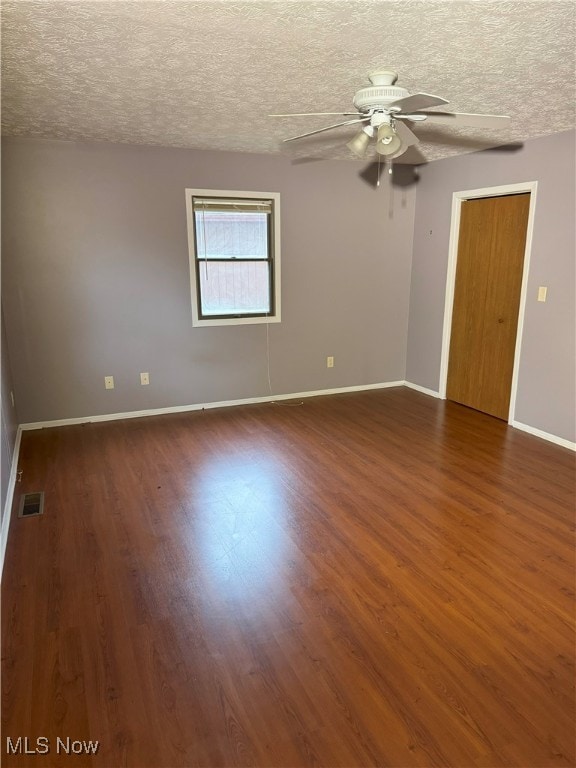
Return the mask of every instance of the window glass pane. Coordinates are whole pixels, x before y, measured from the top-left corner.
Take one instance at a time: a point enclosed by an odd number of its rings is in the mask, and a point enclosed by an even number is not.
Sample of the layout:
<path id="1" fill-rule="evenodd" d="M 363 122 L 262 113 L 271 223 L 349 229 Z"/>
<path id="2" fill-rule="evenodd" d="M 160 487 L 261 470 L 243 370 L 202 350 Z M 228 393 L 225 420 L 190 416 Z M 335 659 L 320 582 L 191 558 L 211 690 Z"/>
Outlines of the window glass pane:
<path id="1" fill-rule="evenodd" d="M 196 252 L 197 258 L 226 259 L 235 258 L 266 259 L 268 255 L 268 214 L 260 212 L 208 211 L 201 210 L 195 212 L 196 241 L 197 245 Z"/>
<path id="2" fill-rule="evenodd" d="M 198 277 L 200 289 L 202 316 L 266 313 L 270 311 L 269 284 L 269 262 L 230 262 L 220 263 L 199 261 L 198 266 Z"/>

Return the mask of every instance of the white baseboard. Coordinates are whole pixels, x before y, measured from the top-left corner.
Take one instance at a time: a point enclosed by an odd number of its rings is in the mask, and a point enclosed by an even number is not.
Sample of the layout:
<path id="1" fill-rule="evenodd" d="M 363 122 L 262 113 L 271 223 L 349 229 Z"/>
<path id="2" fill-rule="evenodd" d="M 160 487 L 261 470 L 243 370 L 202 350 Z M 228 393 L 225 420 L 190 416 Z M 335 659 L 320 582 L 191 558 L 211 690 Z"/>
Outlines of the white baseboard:
<path id="1" fill-rule="evenodd" d="M 12 506 L 18 467 L 19 454 L 22 431 L 21 427 L 18 428 L 12 458 L 12 462 L 6 498 L 3 513 L 1 530 L 0 531 L 0 580 L 1 580 L 7 544 L 9 528 L 12 515 Z"/>
<path id="2" fill-rule="evenodd" d="M 442 398 L 439 392 L 426 388 L 408 381 L 404 381 L 403 384 L 407 387 L 424 394 L 437 398 Z"/>
<path id="3" fill-rule="evenodd" d="M 6 503 L 10 503 L 13 494 L 19 445 L 22 431 L 95 422 L 101 422 L 166 414 L 261 403 L 328 395 L 350 392 L 357 392 L 404 386 L 434 398 L 441 398 L 441 393 L 404 380 L 365 385 L 353 386 L 250 398 L 151 409 L 47 421 L 24 423 L 19 426 L 15 448 L 13 463 Z M 511 421 L 508 425 L 576 452 L 576 443 L 516 421 Z M 4 514 L 2 530 L 0 534 L 0 567 L 3 559 L 6 537 L 4 530 L 8 517 Z"/>
<path id="4" fill-rule="evenodd" d="M 574 451 L 576 451 L 576 443 L 530 426 L 516 421 L 511 421 L 510 426 L 533 435 Z"/>
<path id="5" fill-rule="evenodd" d="M 568 440 L 516 421 L 512 420 L 508 425 L 533 435 L 540 438 L 561 446 L 576 452 L 576 443 L 572 442 Z M 427 395 L 437 398 L 441 398 L 440 393 L 406 381 L 403 382 L 405 386 Z"/>
<path id="6" fill-rule="evenodd" d="M 354 386 L 260 397 L 170 407 L 91 416 L 30 423 L 24 423 L 20 425 L 20 430 L 32 430 L 60 426 L 134 418 L 209 409 L 279 401 L 351 392 L 355 392 L 403 386 L 405 381 L 395 381 L 366 385 Z"/>

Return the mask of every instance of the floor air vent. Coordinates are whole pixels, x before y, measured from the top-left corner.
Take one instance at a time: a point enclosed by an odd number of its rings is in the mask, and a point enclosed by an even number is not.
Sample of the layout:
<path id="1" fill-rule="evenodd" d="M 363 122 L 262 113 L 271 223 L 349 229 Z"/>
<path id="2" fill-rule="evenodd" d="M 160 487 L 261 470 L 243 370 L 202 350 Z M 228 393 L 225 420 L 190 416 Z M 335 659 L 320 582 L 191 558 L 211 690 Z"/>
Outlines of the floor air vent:
<path id="1" fill-rule="evenodd" d="M 44 492 L 25 493 L 21 498 L 18 516 L 21 517 L 37 516 L 43 513 L 44 501 Z"/>

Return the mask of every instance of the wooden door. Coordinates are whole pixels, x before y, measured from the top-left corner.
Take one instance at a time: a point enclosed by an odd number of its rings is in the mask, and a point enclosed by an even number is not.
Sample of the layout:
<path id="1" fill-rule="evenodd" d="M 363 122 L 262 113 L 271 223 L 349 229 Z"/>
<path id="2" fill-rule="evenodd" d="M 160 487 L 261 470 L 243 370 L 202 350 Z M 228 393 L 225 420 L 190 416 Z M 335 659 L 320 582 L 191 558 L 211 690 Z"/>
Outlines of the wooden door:
<path id="1" fill-rule="evenodd" d="M 468 200 L 462 203 L 447 383 L 447 398 L 502 419 L 508 419 L 516 340 L 530 195 L 526 193 Z"/>

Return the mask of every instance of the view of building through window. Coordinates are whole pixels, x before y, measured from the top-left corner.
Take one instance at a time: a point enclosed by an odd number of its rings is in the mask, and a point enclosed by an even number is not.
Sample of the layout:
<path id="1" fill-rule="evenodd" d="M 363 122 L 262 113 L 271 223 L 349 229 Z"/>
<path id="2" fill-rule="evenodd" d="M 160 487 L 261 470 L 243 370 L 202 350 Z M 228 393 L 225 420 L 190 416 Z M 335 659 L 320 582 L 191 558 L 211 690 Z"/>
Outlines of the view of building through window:
<path id="1" fill-rule="evenodd" d="M 218 316 L 236 314 L 258 314 L 270 312 L 270 267 L 268 259 L 269 239 L 269 213 L 258 211 L 210 211 L 200 210 L 195 212 L 196 250 L 202 316 Z"/>
<path id="2" fill-rule="evenodd" d="M 281 322 L 280 213 L 280 194 L 276 192 L 259 192 L 200 189 L 186 189 L 186 208 L 190 264 L 192 316 L 193 326 L 256 324 Z"/>

